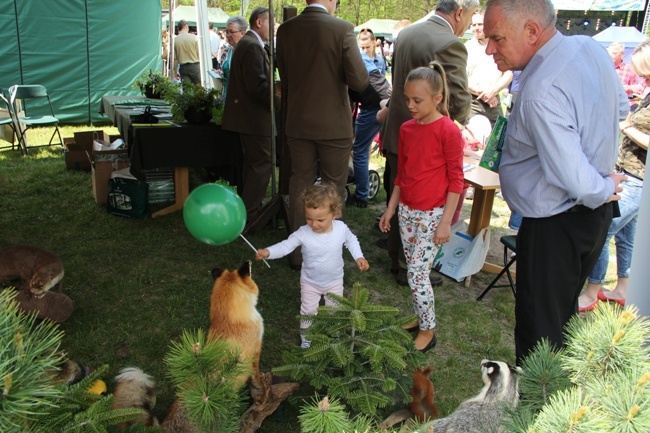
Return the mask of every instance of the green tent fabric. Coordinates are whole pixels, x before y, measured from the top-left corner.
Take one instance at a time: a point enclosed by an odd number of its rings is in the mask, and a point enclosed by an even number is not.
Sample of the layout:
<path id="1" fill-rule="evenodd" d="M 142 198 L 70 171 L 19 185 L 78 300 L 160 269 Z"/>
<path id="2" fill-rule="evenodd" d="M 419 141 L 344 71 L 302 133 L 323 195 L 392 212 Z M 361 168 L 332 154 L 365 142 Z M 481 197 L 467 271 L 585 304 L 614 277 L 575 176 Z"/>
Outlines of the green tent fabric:
<path id="1" fill-rule="evenodd" d="M 162 70 L 161 47 L 161 8 L 159 0 L 111 0 L 70 0 L 54 2 L 50 0 L 5 0 L 5 6 L 0 11 L 0 36 L 4 43 L 0 45 L 0 88 L 5 90 L 13 84 L 40 84 L 46 87 L 50 95 L 55 112 L 63 123 L 98 123 L 107 121 L 98 111 L 102 95 L 108 94 L 139 94 L 132 87 L 134 80 L 149 69 Z"/>
<path id="2" fill-rule="evenodd" d="M 180 5 L 174 11 L 174 22 L 177 23 L 182 19 L 188 22 L 189 26 L 196 26 L 197 15 L 195 6 Z M 213 23 L 216 27 L 220 27 L 225 28 L 226 22 L 229 17 L 221 8 L 208 8 L 208 19 L 209 23 Z M 162 19 L 163 28 L 168 28 L 169 17 L 167 13 Z"/>

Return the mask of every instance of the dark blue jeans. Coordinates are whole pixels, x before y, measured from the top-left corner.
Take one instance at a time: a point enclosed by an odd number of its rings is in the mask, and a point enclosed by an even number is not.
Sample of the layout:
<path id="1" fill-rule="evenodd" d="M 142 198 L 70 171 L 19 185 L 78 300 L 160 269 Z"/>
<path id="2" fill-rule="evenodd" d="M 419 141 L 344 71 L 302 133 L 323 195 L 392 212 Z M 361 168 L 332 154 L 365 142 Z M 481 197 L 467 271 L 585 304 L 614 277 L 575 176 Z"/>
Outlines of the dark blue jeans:
<path id="1" fill-rule="evenodd" d="M 358 200 L 368 201 L 369 179 L 369 153 L 372 140 L 381 129 L 381 124 L 377 122 L 376 117 L 379 108 L 375 109 L 364 109 L 360 111 L 357 117 L 355 128 L 355 137 L 353 147 L 353 166 L 355 181 L 355 195 Z"/>

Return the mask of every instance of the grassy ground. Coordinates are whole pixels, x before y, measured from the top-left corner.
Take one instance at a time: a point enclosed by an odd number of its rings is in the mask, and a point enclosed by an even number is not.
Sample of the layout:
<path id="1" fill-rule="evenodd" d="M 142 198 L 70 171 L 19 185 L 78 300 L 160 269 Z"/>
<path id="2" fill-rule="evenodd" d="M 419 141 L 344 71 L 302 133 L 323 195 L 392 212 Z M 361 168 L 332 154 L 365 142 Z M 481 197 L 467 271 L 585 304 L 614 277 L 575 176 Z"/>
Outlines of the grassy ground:
<path id="1" fill-rule="evenodd" d="M 138 366 L 154 376 L 159 386 L 158 403 L 154 411 L 162 420 L 174 397 L 162 359 L 166 355 L 170 341 L 177 338 L 183 329 L 207 328 L 209 321 L 209 299 L 212 283 L 209 271 L 216 266 L 234 269 L 246 260 L 254 260 L 254 253 L 241 239 L 220 247 L 203 244 L 193 238 L 184 226 L 181 212 L 153 219 L 133 220 L 113 216 L 93 201 L 90 173 L 66 171 L 60 147 L 52 146 L 33 151 L 23 158 L 18 151 L 0 150 L 0 246 L 26 244 L 46 248 L 58 254 L 65 264 L 64 292 L 74 300 L 75 312 L 61 327 L 65 332 L 63 348 L 71 358 L 89 366 L 110 365 L 107 379 L 126 366 Z M 433 368 L 432 379 L 436 388 L 436 402 L 442 415 L 452 412 L 461 401 L 476 393 L 481 387 L 479 363 L 484 358 L 513 362 L 514 300 L 509 289 L 495 289 L 481 303 L 473 300 L 494 276 L 481 272 L 473 278 L 470 288 L 444 277 L 444 286 L 435 289 L 436 301 L 438 346 L 428 353 L 428 361 Z M 265 372 L 282 363 L 282 351 L 299 343 L 297 315 L 299 311 L 299 272 L 292 271 L 285 260 L 271 261 L 270 269 L 260 262 L 254 262 L 253 275 L 260 289 L 259 309 L 266 323 L 261 367 Z M 373 224 L 382 210 L 385 197 L 383 190 L 367 209 L 348 208 L 346 221 L 359 238 L 372 269 L 360 274 L 347 254 L 345 280 L 346 289 L 358 282 L 371 291 L 375 303 L 396 306 L 406 313 L 410 311 L 410 290 L 397 285 L 389 271 L 389 262 L 386 252 L 375 245 L 375 241 L 384 237 Z M 312 391 L 304 387 L 261 427 L 260 432 L 298 432 L 297 415 L 302 399 L 313 397 Z M 492 217 L 490 262 L 501 263 L 502 246 L 498 241 L 501 235 L 513 232 L 506 228 L 509 212 L 504 202 L 497 197 Z M 267 246 L 287 237 L 282 220 L 276 229 L 269 227 L 248 238 L 257 248 Z M 49 137 L 47 133 L 37 131 L 29 137 L 33 144 Z M 192 177 L 192 186 L 201 181 L 202 171 L 195 171 Z M 463 219 L 468 220 L 471 201 L 465 201 Z M 76 128 L 63 128 L 64 136 L 72 136 Z M 0 139 L 0 147 L 8 144 Z"/>

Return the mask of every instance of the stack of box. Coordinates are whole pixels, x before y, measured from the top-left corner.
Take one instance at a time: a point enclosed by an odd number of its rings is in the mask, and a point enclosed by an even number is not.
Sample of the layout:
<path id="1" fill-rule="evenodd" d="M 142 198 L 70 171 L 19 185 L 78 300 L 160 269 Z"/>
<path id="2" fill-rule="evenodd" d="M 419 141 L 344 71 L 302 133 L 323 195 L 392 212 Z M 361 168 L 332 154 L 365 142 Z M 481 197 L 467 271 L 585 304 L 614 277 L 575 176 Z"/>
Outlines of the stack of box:
<path id="1" fill-rule="evenodd" d="M 157 169 L 153 169 L 143 170 L 146 182 L 149 184 L 149 189 L 148 204 L 171 202 L 175 201 L 174 177 L 174 170 L 170 168 L 165 169 L 161 168 Z"/>
<path id="2" fill-rule="evenodd" d="M 128 167 L 130 163 L 128 152 L 126 148 L 111 150 L 96 150 L 92 148 L 92 142 L 91 143 L 91 150 L 87 152 L 86 157 L 91 167 L 91 171 L 93 195 L 97 204 L 104 204 L 107 202 L 108 190 L 108 183 L 111 177 L 113 171 Z M 96 141 L 107 144 L 121 137 L 117 136 L 111 136 L 100 130 L 98 134 L 96 131 L 92 141 Z"/>

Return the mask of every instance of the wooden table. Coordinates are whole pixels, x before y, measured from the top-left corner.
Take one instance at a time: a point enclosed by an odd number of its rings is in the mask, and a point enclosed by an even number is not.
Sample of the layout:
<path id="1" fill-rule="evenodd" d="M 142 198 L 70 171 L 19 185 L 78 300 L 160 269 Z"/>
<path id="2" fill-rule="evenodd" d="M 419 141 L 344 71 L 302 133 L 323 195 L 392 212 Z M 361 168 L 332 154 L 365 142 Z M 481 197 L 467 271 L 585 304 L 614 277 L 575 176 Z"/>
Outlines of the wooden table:
<path id="1" fill-rule="evenodd" d="M 474 238 L 483 228 L 490 226 L 490 222 L 494 199 L 496 192 L 500 187 L 499 175 L 491 170 L 478 166 L 479 161 L 470 157 L 465 157 L 463 162 L 477 165 L 476 167 L 464 173 L 466 182 L 471 184 L 474 188 L 474 195 L 469 224 L 468 229 L 468 234 Z"/>
<path id="2" fill-rule="evenodd" d="M 189 194 L 189 168 L 208 167 L 231 184 L 241 188 L 242 183 L 241 179 L 243 155 L 238 133 L 222 130 L 220 126 L 210 123 L 202 125 L 178 124 L 159 126 L 134 127 L 129 116 L 133 109 L 116 106 L 115 101 L 146 99 L 142 97 L 103 96 L 102 101 L 102 108 L 118 128 L 123 137 L 128 138 L 130 161 L 130 171 L 136 178 L 145 179 L 145 170 L 160 168 L 174 168 L 175 203 L 152 214 L 152 218 L 181 210 Z"/>

